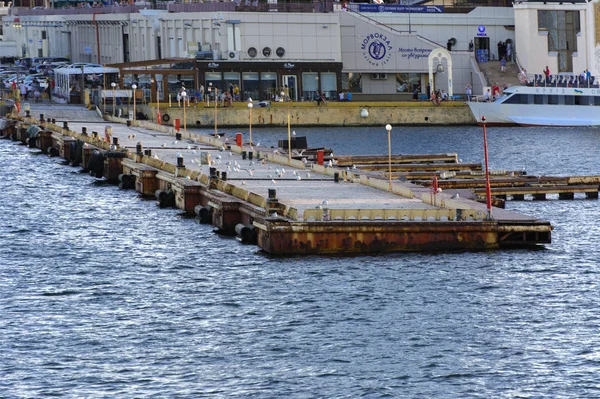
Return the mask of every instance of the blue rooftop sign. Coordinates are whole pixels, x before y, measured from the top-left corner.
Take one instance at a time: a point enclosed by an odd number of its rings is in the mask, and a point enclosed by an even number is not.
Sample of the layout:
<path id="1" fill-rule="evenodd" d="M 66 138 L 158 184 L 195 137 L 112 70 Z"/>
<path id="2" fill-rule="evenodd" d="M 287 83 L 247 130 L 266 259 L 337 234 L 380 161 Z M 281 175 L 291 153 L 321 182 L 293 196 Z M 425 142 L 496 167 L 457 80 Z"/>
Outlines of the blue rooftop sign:
<path id="1" fill-rule="evenodd" d="M 380 5 L 376 4 L 358 4 L 358 12 L 383 12 L 406 13 L 444 13 L 444 6 L 408 6 L 396 4 L 384 4 Z"/>

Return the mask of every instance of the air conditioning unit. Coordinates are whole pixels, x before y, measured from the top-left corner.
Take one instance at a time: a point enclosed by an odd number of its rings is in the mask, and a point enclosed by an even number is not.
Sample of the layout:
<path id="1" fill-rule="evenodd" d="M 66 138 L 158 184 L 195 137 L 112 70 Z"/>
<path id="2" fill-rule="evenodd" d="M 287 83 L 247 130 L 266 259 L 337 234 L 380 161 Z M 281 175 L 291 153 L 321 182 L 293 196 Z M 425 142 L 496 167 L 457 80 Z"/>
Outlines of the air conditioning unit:
<path id="1" fill-rule="evenodd" d="M 371 79 L 374 80 L 379 80 L 379 78 L 380 74 L 378 73 L 372 73 L 371 75 Z"/>
<path id="2" fill-rule="evenodd" d="M 235 50 L 230 50 L 225 53 L 223 58 L 229 60 L 239 60 L 239 51 Z"/>
<path id="3" fill-rule="evenodd" d="M 387 73 L 380 73 L 379 75 L 379 79 L 382 80 L 387 80 Z"/>

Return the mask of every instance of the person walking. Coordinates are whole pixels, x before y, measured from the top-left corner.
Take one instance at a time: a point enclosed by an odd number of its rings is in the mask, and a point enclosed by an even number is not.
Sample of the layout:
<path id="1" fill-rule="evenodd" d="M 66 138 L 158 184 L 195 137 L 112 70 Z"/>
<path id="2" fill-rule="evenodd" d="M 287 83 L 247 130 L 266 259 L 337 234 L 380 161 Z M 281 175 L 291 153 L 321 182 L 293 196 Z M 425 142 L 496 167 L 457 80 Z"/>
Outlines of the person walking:
<path id="1" fill-rule="evenodd" d="M 506 60 L 503 56 L 502 59 L 500 61 L 500 69 L 503 74 L 505 71 L 506 64 Z"/>
<path id="2" fill-rule="evenodd" d="M 466 86 L 465 90 L 465 94 L 467 99 L 467 101 L 471 101 L 472 97 L 472 87 L 470 83 L 467 83 Z"/>

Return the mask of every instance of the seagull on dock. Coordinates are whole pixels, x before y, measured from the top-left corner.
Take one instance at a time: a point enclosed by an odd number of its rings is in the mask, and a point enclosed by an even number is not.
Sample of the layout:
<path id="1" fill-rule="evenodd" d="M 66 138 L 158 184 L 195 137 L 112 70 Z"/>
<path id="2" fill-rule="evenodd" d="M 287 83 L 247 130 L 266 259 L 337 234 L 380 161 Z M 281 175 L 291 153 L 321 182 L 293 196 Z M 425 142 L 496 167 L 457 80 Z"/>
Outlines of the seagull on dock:
<path id="1" fill-rule="evenodd" d="M 271 182 L 274 184 L 276 184 L 276 180 L 272 179 Z"/>
<path id="2" fill-rule="evenodd" d="M 308 178 L 312 177 L 311 176 L 310 173 L 307 173 L 306 176 Z"/>
<path id="3" fill-rule="evenodd" d="M 166 143 L 162 143 L 161 146 L 162 148 L 166 148 L 167 144 Z"/>
<path id="4" fill-rule="evenodd" d="M 178 141 L 176 140 L 171 143 L 173 144 L 178 144 Z"/>
<path id="5" fill-rule="evenodd" d="M 301 176 L 296 176 L 296 180 L 299 181 L 301 180 Z"/>
<path id="6" fill-rule="evenodd" d="M 329 167 L 333 167 L 333 161 L 331 160 L 329 160 L 328 165 Z"/>
<path id="7" fill-rule="evenodd" d="M 328 205 L 328 200 L 323 200 L 322 203 L 322 205 Z"/>

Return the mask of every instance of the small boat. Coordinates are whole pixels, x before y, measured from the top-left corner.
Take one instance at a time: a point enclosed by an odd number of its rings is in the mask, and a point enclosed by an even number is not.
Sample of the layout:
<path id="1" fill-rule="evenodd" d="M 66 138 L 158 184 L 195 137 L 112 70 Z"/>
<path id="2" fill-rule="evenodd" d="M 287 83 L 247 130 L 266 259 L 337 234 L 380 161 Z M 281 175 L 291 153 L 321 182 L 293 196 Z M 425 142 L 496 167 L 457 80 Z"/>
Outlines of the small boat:
<path id="1" fill-rule="evenodd" d="M 553 126 L 562 126 L 566 127 L 579 126 L 600 126 L 600 87 L 555 87 L 533 86 L 512 86 L 504 90 L 503 96 L 491 102 L 470 101 L 468 104 L 477 122 L 481 125 L 483 116 L 487 125 Z"/>

